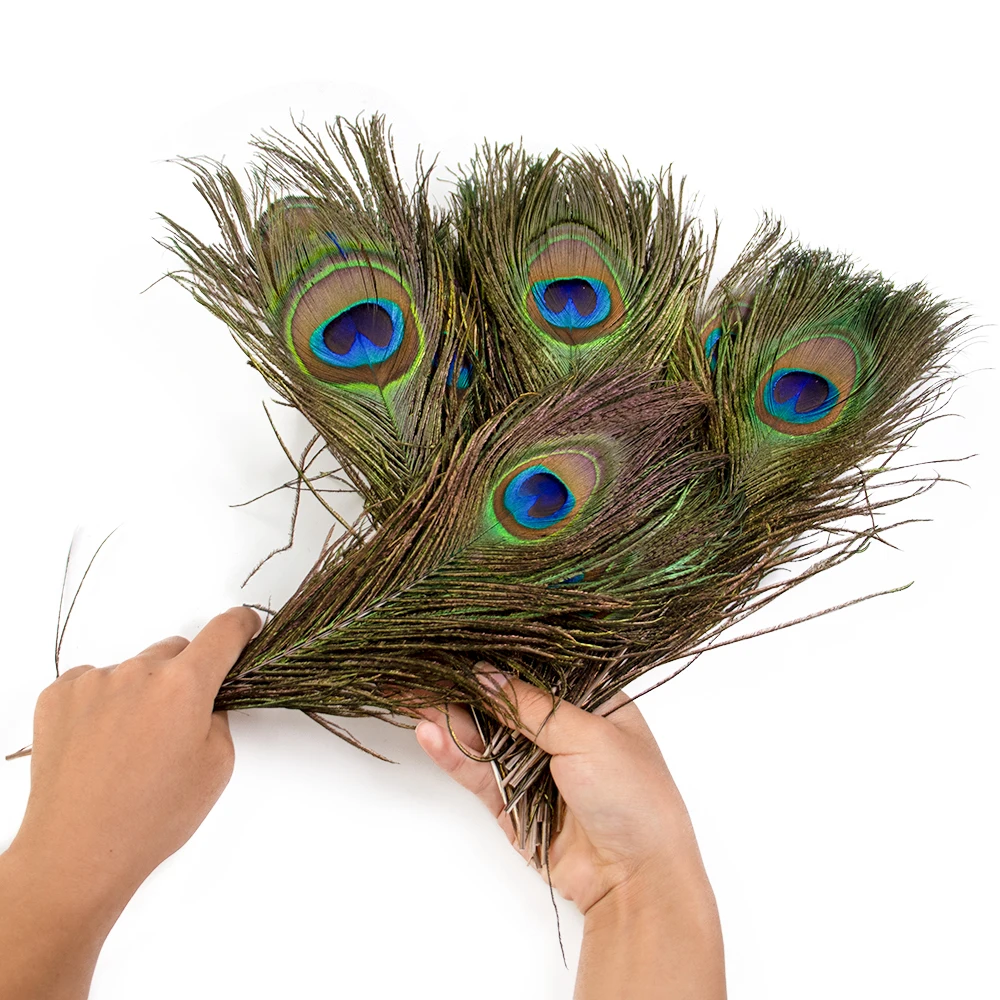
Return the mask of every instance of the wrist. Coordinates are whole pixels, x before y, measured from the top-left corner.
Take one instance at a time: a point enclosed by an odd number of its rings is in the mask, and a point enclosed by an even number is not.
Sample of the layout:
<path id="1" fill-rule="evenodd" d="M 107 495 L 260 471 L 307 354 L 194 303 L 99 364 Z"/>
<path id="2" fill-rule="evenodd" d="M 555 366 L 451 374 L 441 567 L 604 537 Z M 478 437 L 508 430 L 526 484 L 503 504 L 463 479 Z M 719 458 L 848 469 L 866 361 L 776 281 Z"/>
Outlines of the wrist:
<path id="1" fill-rule="evenodd" d="M 607 892 L 585 912 L 587 926 L 686 924 L 693 932 L 701 928 L 711 933 L 718 925 L 718 912 L 713 891 L 699 858 L 682 865 L 656 860 L 641 866 Z"/>
<path id="2" fill-rule="evenodd" d="M 4 918 L 0 927 L 0 1000 L 81 1000 L 89 993 L 89 986 L 102 945 L 117 915 L 117 910 L 108 900 L 80 892 L 72 885 L 62 885 L 58 870 L 46 869 L 44 856 L 33 854 L 21 840 L 0 855 L 0 897 L 4 902 Z"/>
<path id="3" fill-rule="evenodd" d="M 590 907 L 585 915 L 584 936 L 575 1000 L 601 1000 L 609 996 L 627 996 L 632 1000 L 660 1000 L 665 997 L 689 1000 L 723 1000 L 726 996 L 723 942 L 714 895 L 699 863 L 695 870 L 679 873 L 676 866 L 649 866 L 612 889 Z"/>
<path id="4" fill-rule="evenodd" d="M 50 845 L 19 834 L 4 854 L 0 855 L 0 878 L 20 902 L 21 917 L 26 920 L 50 923 L 52 935 L 65 933 L 84 943 L 95 942 L 99 947 L 140 883 L 114 872 L 113 866 L 58 845 Z"/>

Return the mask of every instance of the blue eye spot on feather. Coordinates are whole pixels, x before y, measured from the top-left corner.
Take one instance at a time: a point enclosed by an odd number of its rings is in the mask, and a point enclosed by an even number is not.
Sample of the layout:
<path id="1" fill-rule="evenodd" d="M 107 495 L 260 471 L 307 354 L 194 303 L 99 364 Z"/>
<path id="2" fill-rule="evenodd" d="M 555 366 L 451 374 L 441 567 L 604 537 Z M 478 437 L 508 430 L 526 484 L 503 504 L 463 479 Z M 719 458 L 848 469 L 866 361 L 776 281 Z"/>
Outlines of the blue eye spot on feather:
<path id="1" fill-rule="evenodd" d="M 720 350 L 726 343 L 731 344 L 735 342 L 739 332 L 747 320 L 753 303 L 749 300 L 731 302 L 725 305 L 701 327 L 700 338 L 704 356 L 708 364 L 710 372 L 714 374 L 718 366 Z"/>
<path id="2" fill-rule="evenodd" d="M 540 542 L 548 536 L 568 530 L 588 508 L 593 509 L 593 496 L 606 471 L 601 453 L 585 445 L 578 448 L 570 447 L 534 455 L 510 469 L 491 490 L 487 516 L 497 530 L 493 537 L 507 541 Z"/>
<path id="3" fill-rule="evenodd" d="M 536 281 L 531 287 L 531 295 L 542 318 L 554 327 L 568 329 L 585 329 L 603 322 L 609 315 L 611 308 L 611 294 L 605 282 L 592 278 L 576 276 L 564 278 Z"/>
<path id="4" fill-rule="evenodd" d="M 450 364 L 446 382 L 447 386 L 463 390 L 467 389 L 471 383 L 472 379 L 472 371 L 470 363 L 464 360 L 460 366 L 456 366 L 456 360 L 453 358 Z"/>
<path id="5" fill-rule="evenodd" d="M 825 430 L 836 422 L 850 401 L 859 368 L 855 345 L 838 333 L 825 333 L 799 342 L 779 356 L 760 376 L 754 398 L 754 412 L 761 422 L 777 432 L 794 437 L 807 437 Z"/>
<path id="6" fill-rule="evenodd" d="M 469 388 L 473 379 L 473 360 L 469 355 L 465 355 L 459 360 L 456 354 L 449 363 L 446 379 L 446 384 L 448 388 L 456 389 L 463 392 Z M 431 370 L 436 372 L 440 362 L 440 351 L 433 356 L 431 363 Z M 442 331 L 442 339 L 447 335 L 447 331 Z"/>
<path id="7" fill-rule="evenodd" d="M 543 465 L 532 465 L 522 471 L 511 480 L 504 491 L 503 502 L 506 509 L 518 524 L 528 529 L 546 529 L 558 524 L 571 512 L 577 502 L 566 483 Z"/>
<path id="8" fill-rule="evenodd" d="M 386 299 L 369 299 L 354 303 L 315 328 L 309 339 L 310 350 L 322 362 L 340 368 L 354 368 L 382 363 L 392 356 L 402 344 L 404 333 L 404 319 L 402 311 L 396 303 Z"/>
<path id="9" fill-rule="evenodd" d="M 715 328 L 709 333 L 704 345 L 705 356 L 709 365 L 710 371 L 715 372 L 718 362 L 718 348 L 722 337 L 723 331 L 721 326 Z"/>
<path id="10" fill-rule="evenodd" d="M 616 267 L 610 262 L 617 256 L 597 234 L 576 223 L 553 226 L 528 253 L 527 269 L 518 285 L 526 317 L 535 330 L 546 339 L 571 348 L 584 347 L 616 333 L 628 319 Z"/>
<path id="11" fill-rule="evenodd" d="M 773 373 L 764 392 L 764 403 L 767 410 L 774 417 L 792 424 L 808 424 L 822 419 L 836 406 L 840 395 L 836 387 L 826 378 L 814 372 L 781 368 Z"/>
<path id="12" fill-rule="evenodd" d="M 420 319 L 410 289 L 390 263 L 371 256 L 339 260 L 330 256 L 330 250 L 313 273 L 303 276 L 293 288 L 293 294 L 283 306 L 283 323 L 287 346 L 300 368 L 319 382 L 357 392 L 380 392 L 410 377 L 424 355 L 425 341 Z"/>

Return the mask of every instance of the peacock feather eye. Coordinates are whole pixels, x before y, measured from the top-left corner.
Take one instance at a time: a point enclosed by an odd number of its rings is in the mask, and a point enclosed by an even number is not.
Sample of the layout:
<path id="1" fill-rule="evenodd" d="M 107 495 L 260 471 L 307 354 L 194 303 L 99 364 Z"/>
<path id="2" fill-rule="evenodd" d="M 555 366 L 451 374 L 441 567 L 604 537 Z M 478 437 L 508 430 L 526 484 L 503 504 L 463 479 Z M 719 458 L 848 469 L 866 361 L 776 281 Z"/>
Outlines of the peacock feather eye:
<path id="1" fill-rule="evenodd" d="M 543 465 L 532 465 L 518 473 L 507 485 L 503 494 L 503 508 L 520 526 L 534 530 L 549 528 L 561 522 L 576 505 L 576 498 L 560 477 Z"/>
<path id="2" fill-rule="evenodd" d="M 315 357 L 327 364 L 343 368 L 353 368 L 378 365 L 388 360 L 399 348 L 403 340 L 405 322 L 402 311 L 396 303 L 383 299 L 367 299 L 350 305 L 333 317 L 317 326 L 310 338 L 310 348 Z"/>
<path id="3" fill-rule="evenodd" d="M 770 415 L 787 422 L 801 424 L 813 423 L 827 415 L 840 398 L 836 387 L 823 376 L 811 371 L 778 369 L 771 377 L 763 393 L 764 404 Z"/>
<path id="4" fill-rule="evenodd" d="M 756 415 L 767 425 L 785 434 L 802 435 L 816 432 L 832 425 L 840 414 L 854 386 L 858 365 L 854 347 L 840 336 L 820 336 L 804 341 L 782 354 L 760 380 L 755 401 Z"/>
<path id="5" fill-rule="evenodd" d="M 711 372 L 715 373 L 719 358 L 719 350 L 724 338 L 731 340 L 735 338 L 739 329 L 750 313 L 751 301 L 733 302 L 714 315 L 702 328 L 700 338 L 704 355 Z"/>
<path id="6" fill-rule="evenodd" d="M 580 346 L 607 336 L 619 328 L 626 317 L 619 281 L 597 236 L 581 227 L 564 225 L 555 228 L 542 240 L 529 260 L 524 305 L 530 320 L 542 334 L 570 346 Z"/>
<path id="7" fill-rule="evenodd" d="M 605 320 L 610 312 L 611 296 L 606 284 L 596 279 L 583 276 L 537 281 L 531 287 L 531 293 L 539 313 L 544 321 L 556 328 L 578 330 L 585 330 Z"/>
<path id="8" fill-rule="evenodd" d="M 412 371 L 423 352 L 424 338 L 413 307 L 409 289 L 389 264 L 373 258 L 348 257 L 334 262 L 327 261 L 301 283 L 287 308 L 285 326 L 289 347 L 301 367 L 309 374 L 323 382 L 348 387 L 381 389 L 403 378 Z"/>
<path id="9" fill-rule="evenodd" d="M 565 528 L 576 519 L 585 508 L 601 479 L 600 459 L 583 449 L 558 451 L 536 456 L 521 463 L 507 473 L 493 491 L 492 510 L 496 522 L 507 536 L 527 541 L 543 538 Z"/>

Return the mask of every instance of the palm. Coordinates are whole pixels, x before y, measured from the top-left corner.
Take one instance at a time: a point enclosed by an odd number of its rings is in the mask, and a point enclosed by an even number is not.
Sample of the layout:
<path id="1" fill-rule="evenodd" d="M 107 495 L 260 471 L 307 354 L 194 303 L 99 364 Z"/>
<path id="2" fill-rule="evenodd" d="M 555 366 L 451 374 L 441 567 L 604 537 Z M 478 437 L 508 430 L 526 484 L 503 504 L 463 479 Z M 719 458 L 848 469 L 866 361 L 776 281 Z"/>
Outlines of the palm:
<path id="1" fill-rule="evenodd" d="M 637 708 L 623 695 L 615 696 L 602 711 L 613 713 L 604 718 L 583 713 L 571 705 L 560 706 L 559 712 L 588 718 L 587 742 L 581 750 L 553 755 L 550 768 L 564 804 L 563 821 L 548 850 L 548 873 L 531 850 L 519 847 L 518 838 L 489 765 L 467 756 L 449 738 L 438 740 L 448 730 L 420 728 L 418 739 L 433 759 L 488 807 L 514 848 L 533 864 L 561 895 L 585 912 L 603 896 L 629 879 L 647 858 L 655 857 L 675 837 L 693 837 L 686 811 L 651 733 Z M 451 705 L 447 711 L 451 729 L 466 748 L 474 753 L 482 749 L 479 733 L 466 709 Z M 445 713 L 430 709 L 422 714 L 431 722 L 443 722 Z"/>

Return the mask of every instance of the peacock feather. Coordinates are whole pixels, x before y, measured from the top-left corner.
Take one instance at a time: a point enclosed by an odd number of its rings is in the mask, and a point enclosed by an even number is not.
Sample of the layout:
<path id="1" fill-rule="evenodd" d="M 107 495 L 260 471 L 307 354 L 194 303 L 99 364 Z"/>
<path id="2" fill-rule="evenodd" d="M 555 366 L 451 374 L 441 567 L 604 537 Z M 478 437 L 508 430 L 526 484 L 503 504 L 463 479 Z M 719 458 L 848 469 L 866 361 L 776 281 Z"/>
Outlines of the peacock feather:
<path id="1" fill-rule="evenodd" d="M 484 359 L 491 373 L 491 396 L 504 389 L 514 398 L 566 376 L 624 364 L 652 370 L 665 365 L 696 298 L 706 256 L 698 221 L 688 217 L 669 177 L 651 181 L 621 171 L 605 157 L 553 155 L 546 160 L 529 157 L 522 149 L 487 147 L 459 178 L 453 208 L 459 237 L 458 270 L 465 285 L 477 289 L 482 306 Z"/>
<path id="2" fill-rule="evenodd" d="M 197 160 L 187 162 L 221 226 L 222 241 L 210 247 L 171 221 L 172 246 L 188 268 L 180 278 L 212 312 L 224 319 L 253 364 L 275 390 L 310 419 L 375 518 L 401 501 L 444 432 L 446 415 L 460 382 L 440 360 L 462 358 L 475 349 L 474 321 L 453 279 L 454 243 L 449 221 L 430 207 L 427 198 L 428 173 L 423 174 L 411 194 L 405 191 L 377 123 L 351 131 L 352 146 L 342 125 L 329 132 L 330 150 L 314 135 L 303 130 L 301 147 L 273 135 L 256 143 L 260 160 L 244 188 L 230 170 Z"/>
<path id="3" fill-rule="evenodd" d="M 220 226 L 221 238 L 208 244 L 170 220 L 171 244 L 187 267 L 179 279 L 222 320 L 268 383 L 307 417 L 365 503 L 365 517 L 326 548 L 313 571 L 237 662 L 218 695 L 219 708 L 278 706 L 342 717 L 375 716 L 391 722 L 429 705 L 462 702 L 471 705 L 523 844 L 542 859 L 561 814 L 544 753 L 492 720 L 475 665 L 484 659 L 586 709 L 599 709 L 618 689 L 657 665 L 690 662 L 731 626 L 802 580 L 861 551 L 877 533 L 875 513 L 901 497 L 872 495 L 877 478 L 937 407 L 948 382 L 946 362 L 960 328 L 949 306 L 918 286 L 900 289 L 842 257 L 800 247 L 768 221 L 715 289 L 707 286 L 714 248 L 668 176 L 638 178 L 601 156 L 553 154 L 543 160 L 511 146 L 483 148 L 459 177 L 447 211 L 429 206 L 427 171 L 406 190 L 379 117 L 363 125 L 331 125 L 322 136 L 301 127 L 296 141 L 267 134 L 245 184 L 220 164 L 187 161 Z M 774 582 L 773 570 L 791 565 L 800 571 Z"/>

